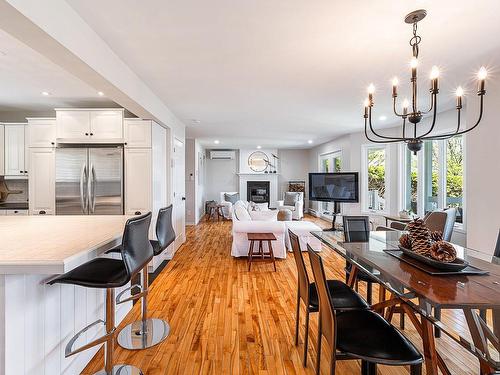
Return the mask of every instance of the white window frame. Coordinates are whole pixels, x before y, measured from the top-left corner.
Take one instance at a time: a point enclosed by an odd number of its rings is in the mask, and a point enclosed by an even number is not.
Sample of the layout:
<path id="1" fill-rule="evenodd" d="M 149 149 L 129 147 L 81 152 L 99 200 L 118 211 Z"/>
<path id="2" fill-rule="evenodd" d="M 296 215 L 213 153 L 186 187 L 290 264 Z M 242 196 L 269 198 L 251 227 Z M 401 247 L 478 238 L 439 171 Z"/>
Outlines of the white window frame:
<path id="1" fill-rule="evenodd" d="M 391 177 L 391 151 L 390 144 L 375 144 L 371 143 L 362 145 L 361 150 L 361 192 L 360 196 L 361 200 L 361 212 L 365 214 L 379 214 L 388 215 L 391 211 L 390 203 L 391 191 L 390 185 Z M 384 180 L 385 188 L 385 205 L 383 210 L 368 209 L 368 152 L 374 149 L 384 149 L 385 153 L 385 176 Z"/>

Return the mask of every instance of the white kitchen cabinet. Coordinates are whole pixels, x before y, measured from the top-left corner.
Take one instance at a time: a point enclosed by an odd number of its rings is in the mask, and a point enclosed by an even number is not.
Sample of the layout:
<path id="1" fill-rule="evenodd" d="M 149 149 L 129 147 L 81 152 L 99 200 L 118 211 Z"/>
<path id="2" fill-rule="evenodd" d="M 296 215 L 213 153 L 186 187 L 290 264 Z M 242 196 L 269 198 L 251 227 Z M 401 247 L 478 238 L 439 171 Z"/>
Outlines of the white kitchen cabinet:
<path id="1" fill-rule="evenodd" d="M 146 149 L 125 149 L 125 214 L 130 215 L 138 215 L 151 211 L 152 207 L 152 152 L 150 148 Z"/>
<path id="2" fill-rule="evenodd" d="M 25 124 L 5 124 L 4 129 L 5 161 L 4 159 L 5 167 L 5 176 L 12 177 L 27 177 L 28 171 L 27 162 L 25 165 Z"/>
<path id="3" fill-rule="evenodd" d="M 28 118 L 27 135 L 27 144 L 29 148 L 49 147 L 54 147 L 56 143 L 56 118 Z"/>
<path id="4" fill-rule="evenodd" d="M 55 214 L 55 148 L 30 148 L 29 152 L 29 156 L 31 168 L 29 176 L 29 210 L 30 214 L 35 215 L 44 214 L 51 215 Z"/>
<path id="5" fill-rule="evenodd" d="M 58 139 L 67 140 L 77 140 L 88 139 L 90 135 L 90 111 L 74 110 L 56 110 L 56 134 Z"/>
<path id="6" fill-rule="evenodd" d="M 5 146 L 4 137 L 4 125 L 2 124 L 0 124 L 0 176 L 3 176 L 5 173 L 5 164 L 4 159 L 5 153 L 4 144 Z"/>
<path id="7" fill-rule="evenodd" d="M 15 210 L 5 210 L 5 215 L 8 216 L 27 216 L 28 214 L 28 210 L 22 209 L 17 210 L 17 209 Z"/>
<path id="8" fill-rule="evenodd" d="M 99 110 L 99 111 L 90 111 L 90 134 L 92 140 L 102 140 L 123 139 L 123 110 Z"/>
<path id="9" fill-rule="evenodd" d="M 150 148 L 152 144 L 152 120 L 146 120 L 138 119 L 132 118 L 134 119 L 124 119 L 124 128 L 125 148 Z"/>

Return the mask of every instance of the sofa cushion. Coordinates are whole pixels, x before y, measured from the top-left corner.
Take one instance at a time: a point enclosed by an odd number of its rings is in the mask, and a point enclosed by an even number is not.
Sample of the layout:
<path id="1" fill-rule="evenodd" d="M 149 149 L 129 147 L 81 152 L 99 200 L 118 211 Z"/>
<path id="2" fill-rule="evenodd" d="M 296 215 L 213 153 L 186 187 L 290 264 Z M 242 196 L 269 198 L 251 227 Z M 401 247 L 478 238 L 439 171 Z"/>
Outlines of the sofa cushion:
<path id="1" fill-rule="evenodd" d="M 299 201 L 300 197 L 300 193 L 298 192 L 285 192 L 284 195 L 284 206 L 295 206 L 295 203 Z"/>
<path id="2" fill-rule="evenodd" d="M 269 204 L 267 203 L 253 203 L 252 207 L 253 211 L 268 211 L 269 209 Z"/>
<path id="3" fill-rule="evenodd" d="M 287 209 L 291 211 L 295 211 L 296 207 L 294 206 L 290 206 L 285 205 L 278 207 L 281 209 Z"/>
<path id="4" fill-rule="evenodd" d="M 225 201 L 228 202 L 232 203 L 234 205 L 239 199 L 239 193 L 231 194 L 225 193 L 224 196 Z"/>
<path id="5" fill-rule="evenodd" d="M 237 220 L 242 221 L 251 221 L 252 219 L 249 213 L 246 208 L 242 205 L 238 205 L 240 204 L 234 206 L 234 214 Z"/>
<path id="6" fill-rule="evenodd" d="M 278 212 L 276 210 L 272 211 L 273 210 L 268 210 L 266 211 L 250 211 L 249 214 L 253 222 L 254 221 L 277 221 L 277 216 Z"/>

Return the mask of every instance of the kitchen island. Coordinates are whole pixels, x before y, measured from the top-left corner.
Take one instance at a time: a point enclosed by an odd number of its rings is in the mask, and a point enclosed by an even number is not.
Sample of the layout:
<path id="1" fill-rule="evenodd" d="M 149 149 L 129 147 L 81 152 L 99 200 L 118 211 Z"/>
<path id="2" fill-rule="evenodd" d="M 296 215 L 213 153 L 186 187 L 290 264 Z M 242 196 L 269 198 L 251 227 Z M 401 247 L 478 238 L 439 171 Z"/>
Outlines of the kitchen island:
<path id="1" fill-rule="evenodd" d="M 101 254 L 120 242 L 127 216 L 10 216 L 0 217 L 0 375 L 20 374 L 79 374 L 99 348 L 99 346 L 68 358 L 63 357 L 66 344 L 76 332 L 93 321 L 104 318 L 104 290 L 87 288 L 69 285 L 46 285 L 46 282 L 56 274 L 64 273 Z M 80 338 L 77 345 L 87 342 L 101 334 L 101 327 L 93 327 Z M 117 306 L 116 322 L 119 323 L 131 308 L 131 302 Z"/>

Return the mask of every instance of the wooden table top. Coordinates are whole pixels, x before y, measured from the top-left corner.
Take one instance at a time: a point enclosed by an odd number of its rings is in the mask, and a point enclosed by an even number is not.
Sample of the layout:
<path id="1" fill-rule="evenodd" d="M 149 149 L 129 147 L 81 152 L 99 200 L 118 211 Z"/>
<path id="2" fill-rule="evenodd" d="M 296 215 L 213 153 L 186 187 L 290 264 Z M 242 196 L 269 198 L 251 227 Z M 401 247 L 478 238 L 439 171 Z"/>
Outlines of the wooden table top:
<path id="1" fill-rule="evenodd" d="M 433 305 L 448 308 L 500 308 L 500 266 L 496 264 L 468 255 L 467 249 L 456 246 L 459 254 L 471 264 L 483 270 L 489 271 L 489 275 L 453 275 L 441 276 L 431 275 L 384 252 L 385 249 L 397 249 L 397 240 L 402 232 L 393 231 L 389 232 L 370 232 L 369 243 L 355 242 L 349 243 L 343 242 L 341 237 L 333 232 L 312 232 L 330 247 L 369 273 L 374 269 L 379 270 L 380 274 L 373 274 L 376 280 L 388 285 L 393 289 L 408 290 L 427 300 Z"/>
<path id="2" fill-rule="evenodd" d="M 110 215 L 106 216 L 81 215 L 69 216 L 56 216 L 37 215 L 33 216 L 0 216 L 0 274 L 20 273 L 47 274 L 62 273 L 103 252 L 116 243 L 121 239 L 124 226 L 129 216 Z"/>
<path id="3" fill-rule="evenodd" d="M 272 240 L 276 240 L 276 238 L 273 233 L 247 233 L 247 236 L 248 240 L 253 240 L 257 241 L 260 240 L 267 241 Z"/>

